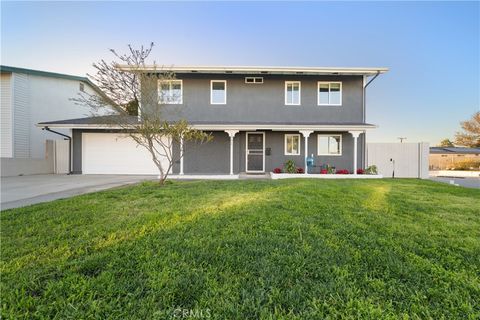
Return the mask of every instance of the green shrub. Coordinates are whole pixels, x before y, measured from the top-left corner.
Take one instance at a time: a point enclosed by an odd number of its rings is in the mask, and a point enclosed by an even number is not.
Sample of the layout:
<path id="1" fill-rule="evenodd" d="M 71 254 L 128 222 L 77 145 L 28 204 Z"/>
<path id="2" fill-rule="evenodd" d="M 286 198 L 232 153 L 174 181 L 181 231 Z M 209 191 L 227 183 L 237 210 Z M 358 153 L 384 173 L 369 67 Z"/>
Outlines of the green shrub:
<path id="1" fill-rule="evenodd" d="M 473 170 L 475 171 L 480 169 L 480 161 L 476 160 L 464 160 L 464 161 L 456 163 L 454 166 L 454 170 L 466 170 L 464 171 Z"/>
<path id="2" fill-rule="evenodd" d="M 370 165 L 372 166 L 368 166 L 365 170 L 365 174 L 369 174 L 374 175 L 378 174 L 378 170 L 376 165 Z"/>
<path id="3" fill-rule="evenodd" d="M 289 160 L 285 163 L 284 168 L 284 172 L 291 173 L 296 173 L 296 168 L 295 164 L 293 160 Z"/>
<path id="4" fill-rule="evenodd" d="M 332 166 L 328 165 L 327 166 L 327 174 L 335 174 L 336 172 L 336 168 Z"/>

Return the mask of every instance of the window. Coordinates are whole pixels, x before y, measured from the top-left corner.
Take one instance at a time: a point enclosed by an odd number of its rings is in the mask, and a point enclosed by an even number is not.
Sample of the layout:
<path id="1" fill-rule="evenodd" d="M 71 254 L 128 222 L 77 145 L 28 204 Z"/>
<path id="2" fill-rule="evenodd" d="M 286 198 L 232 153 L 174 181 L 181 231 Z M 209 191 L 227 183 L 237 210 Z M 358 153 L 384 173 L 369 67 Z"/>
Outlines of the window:
<path id="1" fill-rule="evenodd" d="M 300 105 L 301 103 L 300 95 L 301 91 L 301 82 L 299 81 L 286 81 L 285 84 L 285 104 L 288 105 Z"/>
<path id="2" fill-rule="evenodd" d="M 246 77 L 245 79 L 245 83 L 250 84 L 262 84 L 263 82 L 263 77 Z"/>
<path id="3" fill-rule="evenodd" d="M 285 155 L 300 155 L 300 135 L 298 134 L 285 134 Z"/>
<path id="4" fill-rule="evenodd" d="M 318 135 L 318 139 L 317 152 L 318 155 L 323 155 L 340 156 L 342 153 L 342 136 L 340 135 Z"/>
<path id="5" fill-rule="evenodd" d="M 182 80 L 159 80 L 159 102 L 163 104 L 183 104 L 183 85 Z"/>
<path id="6" fill-rule="evenodd" d="M 342 105 L 342 82 L 318 82 L 318 98 L 317 105 Z"/>
<path id="7" fill-rule="evenodd" d="M 212 80 L 211 83 L 211 104 L 226 104 L 227 80 Z"/>

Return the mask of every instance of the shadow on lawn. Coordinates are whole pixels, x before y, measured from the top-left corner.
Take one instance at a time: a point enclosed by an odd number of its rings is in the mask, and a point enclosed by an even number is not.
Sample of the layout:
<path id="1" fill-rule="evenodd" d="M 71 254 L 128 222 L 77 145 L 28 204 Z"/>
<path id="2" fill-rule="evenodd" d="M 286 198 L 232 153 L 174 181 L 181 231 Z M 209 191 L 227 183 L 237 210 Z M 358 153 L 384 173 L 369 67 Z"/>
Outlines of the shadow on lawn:
<path id="1" fill-rule="evenodd" d="M 163 320 L 162 311 L 174 308 L 210 309 L 214 319 L 251 318 L 320 318 L 352 315 L 363 318 L 400 317 L 407 314 L 422 317 L 461 317 L 473 312 L 478 283 L 465 261 L 458 261 L 458 253 L 447 252 L 461 245 L 463 237 L 452 238 L 465 226 L 455 226 L 446 234 L 450 243 L 445 243 L 444 251 L 429 251 L 442 236 L 428 229 L 428 221 L 423 219 L 426 204 L 421 203 L 413 213 L 407 190 L 411 182 L 395 183 L 389 188 L 389 183 L 323 182 L 313 183 L 301 180 L 283 183 L 259 182 L 246 183 L 218 182 L 214 183 L 194 182 L 176 183 L 163 189 L 152 189 L 148 184 L 136 187 L 133 193 L 122 190 L 80 198 L 77 207 L 93 200 L 96 204 L 112 198 L 105 208 L 112 217 L 101 218 L 90 211 L 87 229 L 103 221 L 113 222 L 116 214 L 121 216 L 121 223 L 114 224 L 114 228 L 99 229 L 96 234 L 78 234 L 83 238 L 67 243 L 72 254 L 66 256 L 44 255 L 18 265 L 12 258 L 2 288 L 10 291 L 3 301 L 5 308 L 18 315 L 29 310 L 45 317 L 151 318 L 155 313 Z M 479 257 L 472 251 L 459 251 L 469 258 Z M 67 228 L 78 227 L 79 221 L 61 226 Z M 422 197 L 429 197 L 429 192 L 420 191 Z M 445 311 L 446 302 L 455 307 Z M 132 202 L 135 209 L 134 213 L 128 212 Z M 176 199 L 179 189 L 183 193 Z M 54 240 L 54 232 L 48 238 Z"/>

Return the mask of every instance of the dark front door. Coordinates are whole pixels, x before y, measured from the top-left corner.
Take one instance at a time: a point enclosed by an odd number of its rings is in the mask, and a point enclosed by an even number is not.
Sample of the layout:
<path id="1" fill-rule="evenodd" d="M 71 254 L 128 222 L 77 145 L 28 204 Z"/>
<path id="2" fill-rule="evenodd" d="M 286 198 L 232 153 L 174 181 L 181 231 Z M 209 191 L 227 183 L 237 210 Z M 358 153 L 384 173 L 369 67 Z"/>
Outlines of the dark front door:
<path id="1" fill-rule="evenodd" d="M 264 141 L 265 137 L 263 132 L 251 132 L 253 133 L 248 133 L 246 138 L 247 142 L 246 153 L 247 161 L 246 159 L 247 165 L 246 172 L 264 172 L 264 166 L 265 162 L 264 155 L 265 157 L 264 150 Z"/>

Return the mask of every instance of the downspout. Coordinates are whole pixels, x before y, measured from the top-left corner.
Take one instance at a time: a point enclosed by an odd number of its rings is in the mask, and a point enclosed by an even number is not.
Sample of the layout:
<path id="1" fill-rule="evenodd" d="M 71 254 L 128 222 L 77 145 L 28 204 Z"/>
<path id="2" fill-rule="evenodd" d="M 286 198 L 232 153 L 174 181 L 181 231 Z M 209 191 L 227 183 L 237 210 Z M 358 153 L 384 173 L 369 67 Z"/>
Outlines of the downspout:
<path id="1" fill-rule="evenodd" d="M 64 137 L 64 139 L 69 141 L 69 158 L 68 156 L 69 162 L 69 173 L 67 174 L 72 174 L 71 161 L 72 142 L 72 138 L 69 136 L 59 132 L 52 130 L 47 126 L 45 127 L 42 128 L 42 129 Z"/>
<path id="2" fill-rule="evenodd" d="M 363 96 L 363 123 L 367 122 L 366 121 L 366 88 L 380 75 L 380 71 L 377 71 L 377 72 L 373 78 L 371 79 L 365 84 L 365 75 L 364 77 Z M 366 130 L 363 137 L 362 160 L 364 169 L 366 167 L 368 162 L 366 160 Z"/>

